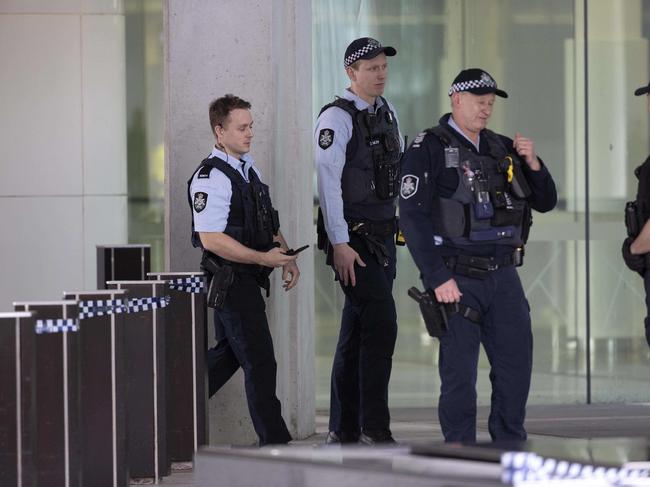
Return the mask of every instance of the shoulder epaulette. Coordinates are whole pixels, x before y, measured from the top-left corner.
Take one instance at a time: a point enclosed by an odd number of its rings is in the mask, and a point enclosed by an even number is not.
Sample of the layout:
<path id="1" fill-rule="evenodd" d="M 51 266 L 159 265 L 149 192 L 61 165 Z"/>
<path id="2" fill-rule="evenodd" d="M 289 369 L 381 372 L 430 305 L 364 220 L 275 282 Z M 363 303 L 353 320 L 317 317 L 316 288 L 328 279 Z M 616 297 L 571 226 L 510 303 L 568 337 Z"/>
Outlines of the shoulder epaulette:
<path id="1" fill-rule="evenodd" d="M 356 107 L 353 101 L 345 99 L 346 98 L 337 97 L 334 101 L 324 106 L 319 113 L 319 116 L 326 110 L 331 107 L 334 106 L 342 109 L 348 113 L 354 118 L 354 117 L 359 110 Z"/>
<path id="2" fill-rule="evenodd" d="M 200 167 L 197 178 L 200 179 L 210 178 L 210 173 L 213 167 L 213 166 L 205 164 Z"/>
<path id="3" fill-rule="evenodd" d="M 232 184 L 239 186 L 244 186 L 248 184 L 240 173 L 231 166 L 225 161 L 217 157 L 213 157 L 204 160 L 201 164 L 202 166 L 199 171 L 199 178 L 203 171 L 207 171 L 208 175 L 212 168 L 216 168 L 229 178 Z"/>
<path id="4" fill-rule="evenodd" d="M 424 132 L 431 133 L 437 137 L 443 144 L 447 146 L 451 145 L 453 139 L 452 136 L 447 129 L 440 125 L 428 129 Z"/>

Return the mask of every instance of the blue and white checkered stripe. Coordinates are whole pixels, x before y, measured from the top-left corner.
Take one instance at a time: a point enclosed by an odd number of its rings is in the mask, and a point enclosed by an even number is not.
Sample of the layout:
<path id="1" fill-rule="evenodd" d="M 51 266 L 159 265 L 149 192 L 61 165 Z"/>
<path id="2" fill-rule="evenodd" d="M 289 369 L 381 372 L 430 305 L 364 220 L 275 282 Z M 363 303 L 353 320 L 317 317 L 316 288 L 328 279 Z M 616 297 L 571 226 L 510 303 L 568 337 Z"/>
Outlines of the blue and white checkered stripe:
<path id="1" fill-rule="evenodd" d="M 36 321 L 35 330 L 36 334 L 56 333 L 63 332 L 75 332 L 79 330 L 78 320 L 74 319 L 48 319 L 42 320 L 40 319 Z"/>
<path id="2" fill-rule="evenodd" d="M 539 482 L 542 486 L 544 481 L 581 480 L 601 481 L 613 486 L 622 486 L 634 479 L 650 479 L 650 470 L 647 466 L 637 467 L 630 466 L 618 468 L 595 467 L 591 465 L 542 457 L 532 452 L 507 452 L 501 456 L 502 476 L 502 483 L 517 485 L 527 482 Z"/>
<path id="3" fill-rule="evenodd" d="M 497 88 L 497 85 L 495 81 L 489 77 L 485 76 L 480 79 L 461 82 L 452 84 L 450 90 L 449 88 L 448 95 L 451 96 L 455 92 L 461 92 L 469 90 L 475 88 Z"/>
<path id="4" fill-rule="evenodd" d="M 95 300 L 81 301 L 79 304 L 79 319 L 84 319 L 126 312 L 127 308 L 125 301 L 121 299 L 117 299 L 113 300 Z"/>
<path id="5" fill-rule="evenodd" d="M 344 67 L 348 67 L 359 59 L 363 56 L 371 52 L 384 47 L 377 41 L 373 39 L 369 41 L 369 43 L 352 53 L 344 59 Z"/>
<path id="6" fill-rule="evenodd" d="M 171 289 L 182 291 L 190 293 L 200 293 L 205 292 L 206 287 L 204 278 L 200 276 L 192 276 L 194 277 L 181 278 L 173 280 L 168 281 L 168 284 Z"/>
<path id="7" fill-rule="evenodd" d="M 147 311 L 165 307 L 169 304 L 170 300 L 170 296 L 164 296 L 162 297 L 158 297 L 136 298 L 128 300 L 128 313 L 139 312 Z"/>

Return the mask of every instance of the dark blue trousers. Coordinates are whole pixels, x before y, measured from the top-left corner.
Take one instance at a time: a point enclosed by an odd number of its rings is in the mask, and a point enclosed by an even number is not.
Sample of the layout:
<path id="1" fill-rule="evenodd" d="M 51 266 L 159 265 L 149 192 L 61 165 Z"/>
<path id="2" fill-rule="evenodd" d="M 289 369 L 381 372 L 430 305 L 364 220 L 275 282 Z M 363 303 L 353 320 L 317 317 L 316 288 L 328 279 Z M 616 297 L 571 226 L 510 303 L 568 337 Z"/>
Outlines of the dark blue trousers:
<path id="1" fill-rule="evenodd" d="M 492 385 L 491 406 L 488 424 L 492 440 L 525 440 L 527 436 L 524 426 L 525 410 L 531 380 L 533 343 L 529 307 L 518 275 L 513 265 L 492 272 L 483 280 L 453 275 L 463 295 L 460 302 L 479 311 L 482 317 L 480 325 L 463 318 L 458 314 L 452 315 L 449 324 L 449 331 L 440 341 L 439 371 L 441 380 L 439 404 L 439 419 L 445 440 L 450 441 L 476 442 L 476 381 L 480 344 L 484 346 L 490 365 L 490 380 Z"/>
<path id="2" fill-rule="evenodd" d="M 384 430 L 390 428 L 390 416 L 388 406 L 388 387 L 397 332 L 397 321 L 395 305 L 392 295 L 392 286 L 395 275 L 395 246 L 392 235 L 384 239 L 389 253 L 389 265 L 384 267 L 371 255 L 360 237 L 352 234 L 349 244 L 361 257 L 367 267 L 355 266 L 356 286 L 341 286 L 345 294 L 345 304 L 342 312 L 341 327 L 332 369 L 329 430 L 355 434 L 362 430 Z"/>
<path id="3" fill-rule="evenodd" d="M 249 411 L 260 445 L 287 443 L 292 439 L 281 413 L 281 406 L 276 394 L 276 377 L 277 365 L 275 360 L 272 340 L 265 312 L 265 304 L 261 295 L 261 290 L 253 277 L 248 275 L 237 275 L 228 295 L 223 309 L 215 311 L 214 322 L 217 346 L 208 351 L 209 383 L 209 395 L 214 395 L 241 366 L 244 372 L 245 388 Z"/>

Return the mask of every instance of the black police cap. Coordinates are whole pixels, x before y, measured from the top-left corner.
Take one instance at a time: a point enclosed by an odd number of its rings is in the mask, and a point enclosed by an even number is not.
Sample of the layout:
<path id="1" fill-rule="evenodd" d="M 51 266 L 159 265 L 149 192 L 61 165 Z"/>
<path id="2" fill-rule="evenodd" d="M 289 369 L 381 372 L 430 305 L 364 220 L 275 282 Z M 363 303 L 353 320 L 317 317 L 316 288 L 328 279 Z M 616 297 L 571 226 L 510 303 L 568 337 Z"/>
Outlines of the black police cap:
<path id="1" fill-rule="evenodd" d="M 455 92 L 468 92 L 479 95 L 491 93 L 504 98 L 508 98 L 508 94 L 504 91 L 497 88 L 497 83 L 486 71 L 476 68 L 462 70 L 456 77 L 449 90 L 448 95 L 450 96 Z"/>
<path id="2" fill-rule="evenodd" d="M 382 46 L 380 42 L 375 39 L 368 37 L 364 37 L 355 40 L 350 43 L 345 52 L 344 59 L 344 67 L 348 67 L 359 59 L 372 59 L 383 52 L 387 56 L 393 56 L 397 53 L 396 49 L 390 46 Z"/>
<path id="3" fill-rule="evenodd" d="M 635 90 L 634 94 L 637 96 L 638 96 L 650 93 L 650 81 L 649 81 L 647 86 L 643 86 Z"/>

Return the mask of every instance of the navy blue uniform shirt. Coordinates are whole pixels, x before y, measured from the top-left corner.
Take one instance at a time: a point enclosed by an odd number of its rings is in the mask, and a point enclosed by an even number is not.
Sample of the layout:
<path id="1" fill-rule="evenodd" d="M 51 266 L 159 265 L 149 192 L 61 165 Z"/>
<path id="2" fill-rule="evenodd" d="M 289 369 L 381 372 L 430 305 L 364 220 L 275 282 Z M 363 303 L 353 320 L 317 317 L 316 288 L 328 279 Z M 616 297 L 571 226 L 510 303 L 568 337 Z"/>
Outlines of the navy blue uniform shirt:
<path id="1" fill-rule="evenodd" d="M 417 136 L 405 154 L 402 165 L 402 180 L 411 176 L 416 191 L 410 191 L 407 197 L 400 195 L 399 207 L 400 215 L 400 226 L 406 238 L 407 244 L 417 266 L 422 274 L 422 279 L 426 288 L 434 289 L 452 278 L 452 274 L 443 261 L 442 256 L 456 255 L 460 253 L 488 256 L 497 256 L 512 252 L 512 247 L 493 244 L 470 246 L 456 246 L 434 234 L 432 220 L 432 203 L 434 198 L 439 196 L 447 198 L 452 196 L 458 185 L 458 171 L 454 168 L 445 168 L 444 144 L 434 134 L 423 132 Z M 532 192 L 528 200 L 531 207 L 540 212 L 548 212 L 556 206 L 557 194 L 554 181 L 540 157 L 541 171 L 534 171 L 524 162 L 522 167 Z M 451 114 L 446 114 L 439 120 L 440 124 L 456 133 L 459 141 L 476 154 L 476 148 L 466 138 L 447 123 Z M 479 154 L 489 155 L 487 137 L 480 137 Z M 515 152 L 512 139 L 498 135 L 508 151 Z"/>

